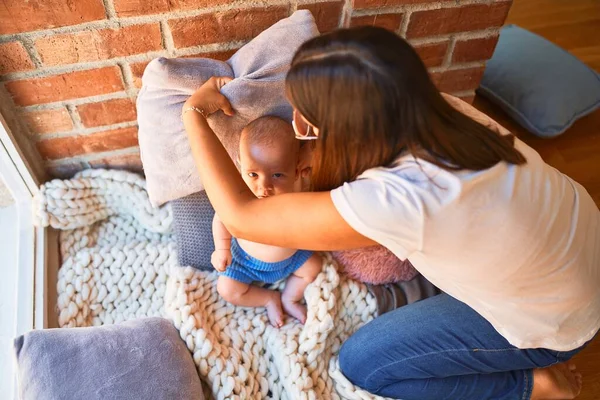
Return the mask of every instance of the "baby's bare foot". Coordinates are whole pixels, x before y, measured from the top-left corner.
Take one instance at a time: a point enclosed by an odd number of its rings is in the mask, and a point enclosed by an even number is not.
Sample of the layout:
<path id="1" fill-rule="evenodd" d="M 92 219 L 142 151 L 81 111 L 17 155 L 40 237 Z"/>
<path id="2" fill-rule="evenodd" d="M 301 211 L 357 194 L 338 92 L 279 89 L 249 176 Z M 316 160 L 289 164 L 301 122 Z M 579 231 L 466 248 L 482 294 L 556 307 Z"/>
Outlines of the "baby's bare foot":
<path id="1" fill-rule="evenodd" d="M 306 306 L 298 302 L 294 302 L 289 300 L 283 299 L 282 302 L 283 308 L 285 312 L 296 319 L 303 324 L 306 322 L 307 310 Z"/>
<path id="2" fill-rule="evenodd" d="M 574 364 L 561 363 L 545 368 L 533 370 L 533 384 L 534 382 L 531 400 L 543 399 L 547 400 L 562 399 L 574 399 L 581 392 L 582 384 L 582 375 L 577 372 Z"/>
<path id="3" fill-rule="evenodd" d="M 280 294 L 275 292 L 271 299 L 266 305 L 267 313 L 270 323 L 275 327 L 280 329 L 283 325 L 283 316 L 284 318 L 281 299 Z"/>

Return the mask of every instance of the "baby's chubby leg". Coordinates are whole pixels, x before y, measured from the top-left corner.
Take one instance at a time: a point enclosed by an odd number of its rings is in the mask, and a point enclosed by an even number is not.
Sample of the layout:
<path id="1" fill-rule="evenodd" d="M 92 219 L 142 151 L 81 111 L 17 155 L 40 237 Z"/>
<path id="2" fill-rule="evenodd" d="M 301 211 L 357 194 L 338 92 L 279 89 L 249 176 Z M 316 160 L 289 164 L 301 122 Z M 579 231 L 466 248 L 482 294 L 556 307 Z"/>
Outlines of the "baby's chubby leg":
<path id="1" fill-rule="evenodd" d="M 274 327 L 279 328 L 283 325 L 283 312 L 280 292 L 266 289 L 240 282 L 225 276 L 219 276 L 217 283 L 217 291 L 226 301 L 235 305 L 250 307 L 266 307 L 269 320 Z"/>
<path id="2" fill-rule="evenodd" d="M 316 277 L 321 272 L 323 263 L 321 256 L 317 254 L 313 254 L 306 262 L 287 279 L 286 284 L 281 297 L 283 308 L 288 314 L 297 319 L 304 324 L 306 320 L 307 311 L 305 306 L 300 303 L 304 296 L 304 292 L 306 288 Z"/>

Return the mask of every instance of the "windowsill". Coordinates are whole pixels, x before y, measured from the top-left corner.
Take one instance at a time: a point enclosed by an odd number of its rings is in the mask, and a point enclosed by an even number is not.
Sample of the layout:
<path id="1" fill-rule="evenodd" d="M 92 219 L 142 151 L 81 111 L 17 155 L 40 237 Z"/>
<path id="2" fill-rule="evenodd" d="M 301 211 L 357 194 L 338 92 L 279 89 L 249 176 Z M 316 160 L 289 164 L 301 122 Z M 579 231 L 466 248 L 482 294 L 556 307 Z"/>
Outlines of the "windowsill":
<path id="1" fill-rule="evenodd" d="M 15 394 L 13 344 L 17 328 L 17 304 L 18 294 L 17 290 L 18 274 L 18 236 L 19 226 L 17 205 L 13 204 L 7 207 L 0 208 L 0 253 L 2 257 L 2 279 L 0 279 L 0 387 L 5 393 Z M 7 398 L 17 397 L 13 395 Z"/>
<path id="2" fill-rule="evenodd" d="M 48 266 L 54 267 L 54 277 L 56 276 L 57 252 L 56 244 L 49 241 L 50 230 L 34 226 L 33 207 L 33 199 L 44 177 L 34 173 L 34 166 L 40 171 L 41 166 L 36 160 L 27 162 L 18 146 L 14 135 L 10 132 L 2 115 L 0 115 L 0 178 L 4 184 L 0 194 L 1 204 L 15 202 L 8 207 L 0 209 L 0 267 L 2 271 L 0 287 L 0 392 L 3 399 L 17 399 L 16 368 L 14 362 L 13 339 L 33 329 L 42 329 L 49 326 L 48 313 L 48 302 L 57 300 L 49 298 L 50 293 L 47 288 L 56 286 L 56 281 L 50 282 L 47 274 Z M 55 257 L 51 260 L 47 259 L 49 254 Z"/>

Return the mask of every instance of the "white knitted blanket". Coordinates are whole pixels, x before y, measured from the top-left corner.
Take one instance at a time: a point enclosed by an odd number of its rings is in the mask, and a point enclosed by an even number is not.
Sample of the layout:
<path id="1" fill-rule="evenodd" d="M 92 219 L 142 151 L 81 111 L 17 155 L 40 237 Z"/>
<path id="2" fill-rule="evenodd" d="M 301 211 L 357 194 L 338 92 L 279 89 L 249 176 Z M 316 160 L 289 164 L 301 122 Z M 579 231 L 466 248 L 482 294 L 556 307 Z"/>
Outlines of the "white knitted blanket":
<path id="1" fill-rule="evenodd" d="M 59 326 L 70 327 L 109 324 L 146 316 L 162 316 L 171 319 L 191 352 L 199 373 L 215 399 L 374 399 L 379 398 L 352 386 L 339 371 L 337 355 L 342 342 L 359 327 L 373 318 L 376 311 L 376 302 L 364 285 L 339 275 L 335 264 L 326 253 L 323 270 L 306 290 L 308 317 L 304 326 L 290 318 L 280 330 L 269 325 L 265 310 L 232 306 L 219 297 L 215 286 L 216 274 L 178 266 L 174 239 L 170 233 L 172 217 L 169 207 L 151 208 L 145 188 L 145 181 L 137 175 L 128 172 L 104 170 L 85 170 L 69 180 L 54 180 L 42 186 L 36 210 L 40 224 L 62 230 L 60 239 L 62 263 L 58 276 L 58 300 Z"/>

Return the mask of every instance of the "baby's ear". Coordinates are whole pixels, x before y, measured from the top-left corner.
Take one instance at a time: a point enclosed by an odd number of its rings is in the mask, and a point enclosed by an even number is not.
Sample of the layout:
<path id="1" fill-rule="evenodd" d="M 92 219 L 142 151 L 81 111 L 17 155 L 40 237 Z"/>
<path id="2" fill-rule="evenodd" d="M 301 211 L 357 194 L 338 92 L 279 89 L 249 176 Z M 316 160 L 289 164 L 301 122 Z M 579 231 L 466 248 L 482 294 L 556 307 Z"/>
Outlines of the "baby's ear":
<path id="1" fill-rule="evenodd" d="M 295 180 L 298 180 L 301 176 L 302 160 L 299 156 L 298 158 L 295 170 Z"/>

